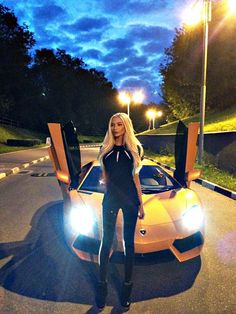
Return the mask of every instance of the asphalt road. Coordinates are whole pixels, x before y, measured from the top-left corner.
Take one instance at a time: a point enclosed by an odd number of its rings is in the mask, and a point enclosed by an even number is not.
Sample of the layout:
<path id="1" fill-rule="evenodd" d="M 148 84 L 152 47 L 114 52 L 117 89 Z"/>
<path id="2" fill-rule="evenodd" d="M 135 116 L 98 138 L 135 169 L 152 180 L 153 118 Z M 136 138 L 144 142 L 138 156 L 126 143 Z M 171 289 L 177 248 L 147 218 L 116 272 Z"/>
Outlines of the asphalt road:
<path id="1" fill-rule="evenodd" d="M 79 260 L 70 253 L 64 243 L 61 227 L 62 198 L 58 184 L 54 176 L 50 161 L 45 161 L 26 169 L 18 174 L 9 176 L 0 181 L 0 283 L 0 313 L 6 314 L 23 313 L 51 314 L 58 313 L 98 313 L 94 304 L 94 286 L 98 271 L 97 265 Z M 152 313 L 169 314 L 210 313 L 214 314 L 229 313 L 236 313 L 236 202 L 201 186 L 193 183 L 192 188 L 198 192 L 204 207 L 206 218 L 206 239 L 204 248 L 201 256 L 181 264 L 173 257 L 171 253 L 165 252 L 144 260 L 136 260 L 134 275 L 133 303 L 129 312 L 147 314 Z M 123 271 L 122 264 L 118 259 L 110 263 L 108 305 L 101 313 L 122 313 L 119 303 L 118 294 Z M 82 164 L 96 156 L 97 148 L 82 149 Z"/>

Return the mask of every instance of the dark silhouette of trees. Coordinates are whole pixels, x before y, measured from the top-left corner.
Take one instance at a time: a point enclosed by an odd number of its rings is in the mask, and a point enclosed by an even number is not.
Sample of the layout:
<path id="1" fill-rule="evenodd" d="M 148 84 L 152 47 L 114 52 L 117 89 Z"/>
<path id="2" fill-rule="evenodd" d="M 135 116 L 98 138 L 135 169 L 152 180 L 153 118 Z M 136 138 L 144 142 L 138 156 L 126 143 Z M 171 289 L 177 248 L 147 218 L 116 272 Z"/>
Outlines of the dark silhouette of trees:
<path id="1" fill-rule="evenodd" d="M 202 64 L 202 37 L 203 25 L 198 25 L 193 28 L 184 28 L 176 29 L 176 33 L 171 47 L 165 50 L 165 62 L 161 65 L 160 72 L 163 77 L 162 91 L 164 98 L 164 103 L 169 106 L 170 111 L 169 118 L 183 118 L 199 112 Z M 208 61 L 207 84 L 207 93 L 206 110 L 221 110 L 224 108 L 233 106 L 235 104 L 236 86 L 236 77 L 235 79 L 236 67 L 235 59 L 236 51 L 235 31 L 236 23 L 236 17 L 228 15 L 224 1 L 220 2 L 212 2 L 212 20 L 209 25 L 209 40 Z"/>
<path id="2" fill-rule="evenodd" d="M 19 26 L 17 19 L 13 13 L 7 8 L 0 4 L 0 115 L 11 114 L 12 118 L 17 119 L 21 118 L 21 110 L 24 106 L 25 100 L 27 97 L 27 86 L 29 79 L 29 69 L 28 67 L 31 61 L 31 57 L 28 51 L 32 48 L 35 42 L 33 35 L 28 29 L 27 25 Z"/>
<path id="3" fill-rule="evenodd" d="M 73 120 L 80 130 L 88 134 L 97 134 L 103 132 L 103 126 L 106 120 L 106 117 L 116 111 L 117 103 L 115 99 L 117 91 L 113 88 L 112 83 L 106 79 L 103 72 L 99 72 L 95 69 L 87 70 L 85 65 L 82 59 L 72 57 L 63 50 L 57 49 L 56 53 L 50 49 L 41 49 L 36 51 L 33 65 L 31 71 L 35 89 L 38 95 L 36 113 L 35 118 L 41 115 L 40 126 L 45 121 L 55 121 L 63 123 L 69 120 Z M 36 125 L 36 120 L 33 125 Z"/>
<path id="4" fill-rule="evenodd" d="M 33 36 L 26 25 L 20 26 L 13 12 L 0 4 L 0 115 L 7 115 L 21 123 L 24 127 L 42 131 L 47 131 L 47 122 L 57 122 L 64 123 L 69 120 L 73 120 L 79 133 L 93 135 L 104 134 L 107 129 L 108 121 L 111 115 L 117 112 L 122 111 L 126 112 L 126 108 L 121 108 L 118 102 L 117 95 L 117 91 L 106 77 L 104 73 L 93 68 L 89 69 L 82 59 L 77 57 L 73 57 L 64 50 L 58 49 L 55 50 L 46 48 L 35 50 L 32 56 L 30 53 L 35 43 Z M 145 114 L 145 106 L 143 105 L 134 109 L 131 118 L 133 119 L 135 130 L 140 131 L 146 129 Z"/>

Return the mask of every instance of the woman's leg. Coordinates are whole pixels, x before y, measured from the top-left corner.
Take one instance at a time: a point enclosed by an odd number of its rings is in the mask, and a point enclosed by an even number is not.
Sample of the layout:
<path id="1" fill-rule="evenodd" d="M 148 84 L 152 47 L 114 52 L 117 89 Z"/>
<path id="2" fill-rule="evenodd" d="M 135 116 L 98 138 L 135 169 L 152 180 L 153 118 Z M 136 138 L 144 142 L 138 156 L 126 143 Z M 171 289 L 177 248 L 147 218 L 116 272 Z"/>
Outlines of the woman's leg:
<path id="1" fill-rule="evenodd" d="M 100 274 L 100 281 L 104 282 L 105 281 L 106 281 L 107 276 L 107 272 L 109 257 L 114 235 L 117 216 L 119 209 L 115 209 L 111 210 L 103 208 L 103 234 L 100 248 L 99 253 L 99 260 L 100 270 L 99 268 Z"/>
<path id="2" fill-rule="evenodd" d="M 138 207 L 128 207 L 123 209 L 123 232 L 124 242 L 125 264 L 125 282 L 131 282 L 132 278 L 134 259 L 134 241 L 135 229 L 137 221 L 138 213 Z"/>

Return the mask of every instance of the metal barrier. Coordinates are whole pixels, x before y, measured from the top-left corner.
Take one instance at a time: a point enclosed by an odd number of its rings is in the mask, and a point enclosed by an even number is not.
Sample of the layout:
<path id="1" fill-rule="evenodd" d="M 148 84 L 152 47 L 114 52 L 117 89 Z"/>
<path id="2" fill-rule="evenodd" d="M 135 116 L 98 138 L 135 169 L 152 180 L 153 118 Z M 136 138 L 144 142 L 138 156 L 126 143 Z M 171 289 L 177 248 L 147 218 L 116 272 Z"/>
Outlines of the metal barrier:
<path id="1" fill-rule="evenodd" d="M 20 127 L 20 122 L 16 121 L 6 117 L 0 117 L 0 124 L 13 126 L 16 127 Z"/>

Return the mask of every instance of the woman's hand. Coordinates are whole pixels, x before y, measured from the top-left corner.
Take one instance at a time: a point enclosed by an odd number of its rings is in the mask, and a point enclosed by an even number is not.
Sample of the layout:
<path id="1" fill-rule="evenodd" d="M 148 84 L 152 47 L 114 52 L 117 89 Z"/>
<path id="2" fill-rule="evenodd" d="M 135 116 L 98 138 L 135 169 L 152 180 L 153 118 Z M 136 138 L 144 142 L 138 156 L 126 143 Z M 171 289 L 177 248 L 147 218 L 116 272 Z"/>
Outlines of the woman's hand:
<path id="1" fill-rule="evenodd" d="M 143 205 L 142 203 L 139 207 L 138 214 L 139 219 L 144 219 L 145 214 L 144 211 Z"/>

